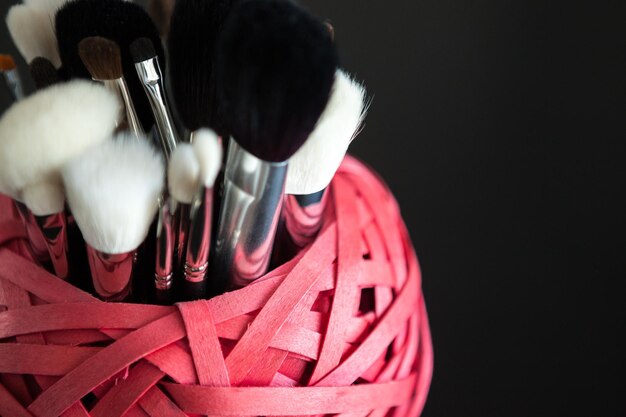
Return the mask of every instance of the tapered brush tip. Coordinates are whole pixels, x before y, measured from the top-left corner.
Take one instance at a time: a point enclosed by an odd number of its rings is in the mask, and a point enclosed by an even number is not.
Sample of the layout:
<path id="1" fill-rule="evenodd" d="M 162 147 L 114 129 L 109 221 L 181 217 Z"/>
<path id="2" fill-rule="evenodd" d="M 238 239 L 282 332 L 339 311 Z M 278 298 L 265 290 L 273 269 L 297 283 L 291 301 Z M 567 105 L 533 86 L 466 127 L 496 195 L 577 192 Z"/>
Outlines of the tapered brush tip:
<path id="1" fill-rule="evenodd" d="M 240 1 L 232 10 L 223 31 L 218 48 L 218 57 L 216 65 L 218 94 L 222 108 L 221 112 L 232 135 L 239 145 L 262 160 L 274 162 L 284 161 L 291 157 L 304 142 L 314 127 L 328 100 L 338 62 L 335 46 L 325 25 L 293 2 L 281 0 Z"/>
<path id="2" fill-rule="evenodd" d="M 135 40 L 131 43 L 130 47 L 130 51 L 132 56 L 135 63 L 139 63 L 147 60 L 155 58 L 157 56 L 152 41 L 149 39 L 144 37 Z"/>
<path id="3" fill-rule="evenodd" d="M 4 72 L 14 70 L 16 67 L 15 61 L 11 55 L 0 54 L 0 71 Z"/>
<path id="4" fill-rule="evenodd" d="M 161 155 L 149 142 L 146 137 L 138 137 L 128 134 L 124 134 L 106 141 L 70 161 L 62 170 L 62 175 L 69 205 L 86 242 L 94 249 L 110 254 L 126 253 L 136 249 L 146 237 L 158 208 L 158 199 L 163 189 L 165 164 Z"/>
<path id="5" fill-rule="evenodd" d="M 35 85 L 36 89 L 39 90 L 46 88 L 59 82 L 61 80 L 58 72 L 51 62 L 47 59 L 42 57 L 36 57 L 29 65 L 30 73 Z"/>
<path id="6" fill-rule="evenodd" d="M 177 201 L 184 204 L 191 204 L 193 198 L 199 187 L 200 171 L 200 166 L 192 145 L 187 143 L 182 143 L 177 146 L 170 158 L 168 168 L 168 188 L 171 196 Z"/>
<path id="7" fill-rule="evenodd" d="M 30 62 L 36 57 L 41 56 L 50 60 L 55 67 L 59 67 L 61 63 L 56 41 L 54 27 L 48 12 L 23 4 L 19 4 L 11 7 L 6 17 L 6 23 L 12 38 L 17 48 L 26 61 Z"/>
<path id="8" fill-rule="evenodd" d="M 201 129 L 198 131 L 194 132 L 193 141 L 193 147 L 200 166 L 200 182 L 207 188 L 213 188 L 216 178 L 220 171 L 221 167 L 223 154 L 221 141 L 215 132 L 209 129 Z"/>
<path id="9" fill-rule="evenodd" d="M 78 53 L 83 63 L 95 80 L 113 80 L 123 77 L 123 71 L 121 55 L 119 46 L 112 40 L 97 36 L 85 38 L 78 43 Z"/>

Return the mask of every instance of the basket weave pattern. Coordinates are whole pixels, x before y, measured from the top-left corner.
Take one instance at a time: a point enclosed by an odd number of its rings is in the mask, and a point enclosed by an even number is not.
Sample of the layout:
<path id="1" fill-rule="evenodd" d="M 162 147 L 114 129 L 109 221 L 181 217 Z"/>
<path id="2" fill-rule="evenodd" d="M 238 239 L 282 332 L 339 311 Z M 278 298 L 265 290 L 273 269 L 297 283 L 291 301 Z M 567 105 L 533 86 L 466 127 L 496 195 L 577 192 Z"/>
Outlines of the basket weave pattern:
<path id="1" fill-rule="evenodd" d="M 315 242 L 293 259 L 246 288 L 211 299 L 168 307 L 132 304 L 104 303 L 42 270 L 26 258 L 23 226 L 11 214 L 9 200 L 2 199 L 0 210 L 0 415 L 15 417 L 86 417 L 207 415 L 212 416 L 294 416 L 338 414 L 344 417 L 418 416 L 424 406 L 432 371 L 432 346 L 423 298 L 419 267 L 395 200 L 378 178 L 356 160 L 347 157 L 332 184 L 325 225 Z"/>

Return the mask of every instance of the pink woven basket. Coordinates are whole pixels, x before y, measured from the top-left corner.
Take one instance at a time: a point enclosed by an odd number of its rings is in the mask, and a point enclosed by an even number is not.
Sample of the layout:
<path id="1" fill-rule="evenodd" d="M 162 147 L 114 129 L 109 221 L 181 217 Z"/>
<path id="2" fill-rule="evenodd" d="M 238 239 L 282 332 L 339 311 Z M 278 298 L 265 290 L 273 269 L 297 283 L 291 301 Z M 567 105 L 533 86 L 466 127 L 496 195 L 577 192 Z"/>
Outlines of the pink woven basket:
<path id="1" fill-rule="evenodd" d="M 332 184 L 325 225 L 315 242 L 292 260 L 246 288 L 211 299 L 165 307 L 148 305 L 105 303 L 42 270 L 25 257 L 23 226 L 12 213 L 10 200 L 2 198 L 0 207 L 0 327 L 0 415 L 8 417 L 51 417 L 182 416 L 191 415 L 230 416 L 297 416 L 334 414 L 353 417 L 416 416 L 421 413 L 429 387 L 433 365 L 430 335 L 421 286 L 420 269 L 394 198 L 378 178 L 356 160 L 347 157 Z"/>

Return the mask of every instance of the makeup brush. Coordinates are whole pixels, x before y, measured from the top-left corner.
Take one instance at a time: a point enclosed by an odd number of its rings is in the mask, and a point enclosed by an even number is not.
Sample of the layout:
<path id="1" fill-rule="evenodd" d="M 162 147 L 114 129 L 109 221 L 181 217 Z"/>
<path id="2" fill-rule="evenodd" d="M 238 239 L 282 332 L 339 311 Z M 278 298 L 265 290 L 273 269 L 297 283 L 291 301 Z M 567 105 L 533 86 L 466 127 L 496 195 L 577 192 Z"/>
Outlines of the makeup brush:
<path id="1" fill-rule="evenodd" d="M 139 140 L 133 135 L 125 133 L 88 150 L 65 165 L 62 172 L 68 202 L 85 240 L 94 287 L 98 296 L 103 300 L 114 301 L 129 299 L 132 281 L 135 252 L 147 235 L 158 206 L 158 199 L 162 191 L 164 179 L 164 163 L 161 155 L 144 137 Z"/>
<path id="2" fill-rule="evenodd" d="M 85 81 L 73 81 L 55 85 L 34 94 L 13 105 L 0 120 L 0 191 L 25 204 L 36 217 L 40 232 L 43 233 L 56 274 L 62 278 L 67 277 L 66 236 L 66 222 L 64 212 L 64 194 L 61 184 L 60 169 L 68 160 L 106 139 L 114 129 L 118 108 L 116 98 L 101 86 Z"/>
<path id="3" fill-rule="evenodd" d="M 162 150 L 166 159 L 169 160 L 171 154 L 180 141 L 178 133 L 176 131 L 163 84 L 163 77 L 160 68 L 157 55 L 151 40 L 147 38 L 139 38 L 130 44 L 130 50 L 134 60 L 138 77 L 142 84 L 151 106 L 158 131 L 160 139 Z"/>
<path id="4" fill-rule="evenodd" d="M 119 46 L 123 73 L 138 116 L 144 131 L 149 133 L 154 122 L 150 106 L 136 73 L 133 60 L 130 54 L 129 46 L 137 38 L 148 37 L 153 43 L 163 69 L 164 69 L 164 54 L 158 31 L 149 16 L 141 6 L 126 1 L 114 0 L 71 0 L 64 4 L 57 12 L 55 16 L 56 33 L 59 52 L 64 69 L 71 78 L 91 78 L 78 53 L 78 45 L 84 38 L 97 36 L 111 40 Z"/>
<path id="5" fill-rule="evenodd" d="M 6 55 L 2 54 L 0 57 L 0 72 L 2 73 L 8 88 L 11 92 L 14 101 L 20 100 L 24 97 L 22 84 L 21 79 L 14 60 L 11 55 Z"/>
<path id="6" fill-rule="evenodd" d="M 54 26 L 47 12 L 25 5 L 15 5 L 10 8 L 6 18 L 6 23 L 12 38 L 17 48 L 27 63 L 29 63 L 35 58 L 39 56 L 44 57 L 52 62 L 56 68 L 60 67 L 61 63 L 57 48 L 55 35 Z"/>
<path id="7" fill-rule="evenodd" d="M 36 89 L 40 90 L 55 84 L 61 81 L 58 71 L 56 69 L 48 59 L 41 57 L 36 57 L 30 62 L 29 67 L 32 80 L 33 79 Z"/>
<path id="8" fill-rule="evenodd" d="M 177 0 L 171 17 L 170 30 L 167 42 L 168 46 L 169 82 L 171 97 L 175 106 L 177 119 L 187 130 L 186 135 L 203 127 L 208 127 L 214 130 L 222 137 L 229 137 L 218 113 L 214 66 L 217 43 L 225 21 L 232 6 L 238 0 Z"/>
<path id="9" fill-rule="evenodd" d="M 174 0 L 149 0 L 147 10 L 152 19 L 155 23 L 158 28 L 160 33 L 163 38 L 167 37 L 169 31 L 170 21 L 173 9 L 176 1 Z"/>
<path id="10" fill-rule="evenodd" d="M 214 132 L 208 129 L 202 129 L 194 133 L 194 141 L 192 145 L 200 168 L 200 184 L 196 194 L 193 199 L 190 211 L 190 223 L 186 245 L 184 271 L 184 280 L 182 284 L 182 290 L 186 300 L 205 299 L 207 291 L 207 277 L 211 244 L 212 213 L 213 207 L 213 188 L 222 163 L 222 148 L 220 139 Z"/>
<path id="11" fill-rule="evenodd" d="M 196 155 L 194 149 L 191 144 L 185 143 L 181 143 L 174 151 L 168 165 L 168 187 L 170 196 L 175 203 L 173 210 L 176 220 L 176 240 L 175 253 L 176 265 L 182 267 L 184 261 L 184 257 L 189 226 L 189 214 L 194 195 L 198 192 L 200 184 L 200 166 Z"/>
<path id="12" fill-rule="evenodd" d="M 281 208 L 289 158 L 300 148 L 313 130 L 328 100 L 338 64 L 337 53 L 326 27 L 303 9 L 291 2 L 275 0 L 241 1 L 232 11 L 221 35 L 216 64 L 218 96 L 228 128 L 232 133 L 225 170 L 224 194 L 220 211 L 215 260 L 215 276 L 226 277 L 231 287 L 242 287 L 263 275 L 267 270 Z"/>
<path id="13" fill-rule="evenodd" d="M 119 47 L 116 43 L 108 39 L 100 37 L 87 37 L 78 43 L 78 53 L 83 63 L 88 70 L 94 80 L 104 82 L 105 86 L 119 97 L 125 108 L 126 121 L 131 132 L 138 136 L 144 133 L 133 103 L 133 100 L 124 77 L 121 60 L 121 55 Z"/>
<path id="14" fill-rule="evenodd" d="M 315 128 L 303 146 L 290 158 L 285 191 L 285 200 L 275 250 L 274 263 L 280 264 L 293 257 L 296 253 L 314 240 L 321 227 L 327 198 L 326 188 L 330 183 L 346 153 L 349 145 L 358 133 L 364 119 L 368 107 L 365 88 L 342 70 L 337 70 L 330 99 Z"/>

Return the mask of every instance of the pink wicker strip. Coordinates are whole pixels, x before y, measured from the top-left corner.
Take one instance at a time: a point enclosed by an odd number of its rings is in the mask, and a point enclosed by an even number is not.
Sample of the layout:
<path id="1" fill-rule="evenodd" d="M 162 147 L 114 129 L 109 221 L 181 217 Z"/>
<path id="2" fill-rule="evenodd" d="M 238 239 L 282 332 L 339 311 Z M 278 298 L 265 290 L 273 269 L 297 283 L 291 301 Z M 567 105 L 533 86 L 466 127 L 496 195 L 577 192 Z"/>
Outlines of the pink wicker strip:
<path id="1" fill-rule="evenodd" d="M 0 198 L 0 408 L 1 417 L 63 417 L 174 416 L 198 415 L 219 416 L 304 416 L 337 415 L 343 417 L 412 417 L 421 414 L 430 383 L 433 361 L 429 327 L 422 293 L 419 267 L 397 205 L 387 188 L 374 174 L 354 159 L 346 158 L 332 185 L 324 226 L 316 241 L 293 259 L 246 288 L 208 300 L 179 304 L 173 307 L 104 303 L 35 266 L 27 254 L 25 233 L 7 198 Z"/>

